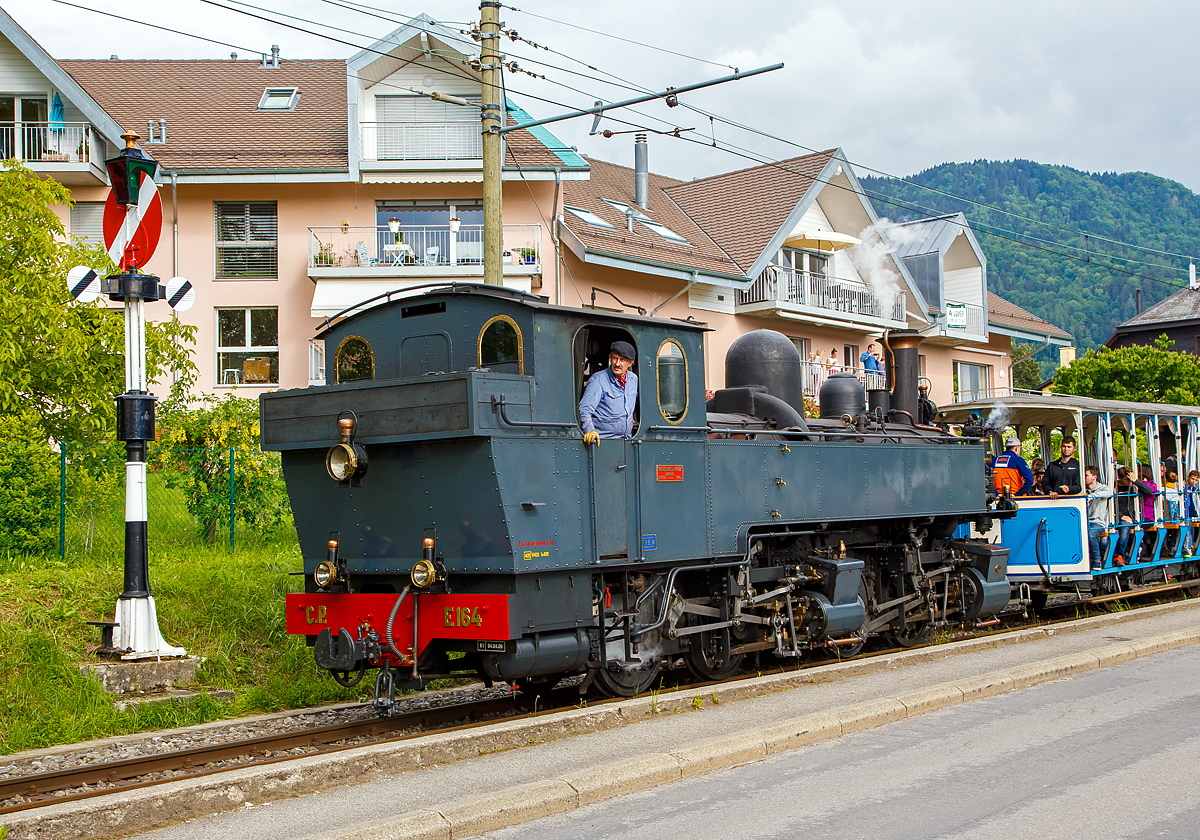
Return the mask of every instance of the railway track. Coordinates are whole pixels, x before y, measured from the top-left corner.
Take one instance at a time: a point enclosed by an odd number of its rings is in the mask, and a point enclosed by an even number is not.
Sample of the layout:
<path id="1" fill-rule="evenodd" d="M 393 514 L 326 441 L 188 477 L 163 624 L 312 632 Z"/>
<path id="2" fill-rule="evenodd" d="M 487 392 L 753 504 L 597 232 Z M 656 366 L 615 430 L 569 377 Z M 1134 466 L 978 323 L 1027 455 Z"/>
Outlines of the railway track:
<path id="1" fill-rule="evenodd" d="M 502 717 L 509 720 L 551 712 L 578 703 L 578 693 L 572 686 L 528 696 L 516 695 L 423 709 L 387 718 L 373 718 L 254 737 L 157 754 L 0 779 L 0 803 L 11 802 L 0 808 L 0 816 L 63 802 L 69 802 L 223 772 L 236 767 L 261 766 L 307 756 L 356 748 L 366 743 L 396 742 L 419 737 L 429 732 L 464 730 L 485 725 Z M 1200 579 L 1158 585 L 1048 608 L 1048 612 L 1073 609 L 1071 616 L 1031 621 L 1012 614 L 993 625 L 956 634 L 954 640 L 996 635 L 1036 626 L 1048 626 L 1087 617 L 1078 611 L 1110 611 L 1116 602 L 1138 599 L 1188 597 L 1188 590 L 1200 589 Z M 865 659 L 894 653 L 906 648 L 878 648 L 865 651 L 855 659 Z M 718 683 L 678 679 L 666 689 L 686 685 L 701 688 Z M 804 669 L 817 668 L 840 661 L 835 656 L 831 659 L 805 663 Z M 922 647 L 938 643 L 944 639 L 915 646 Z"/>

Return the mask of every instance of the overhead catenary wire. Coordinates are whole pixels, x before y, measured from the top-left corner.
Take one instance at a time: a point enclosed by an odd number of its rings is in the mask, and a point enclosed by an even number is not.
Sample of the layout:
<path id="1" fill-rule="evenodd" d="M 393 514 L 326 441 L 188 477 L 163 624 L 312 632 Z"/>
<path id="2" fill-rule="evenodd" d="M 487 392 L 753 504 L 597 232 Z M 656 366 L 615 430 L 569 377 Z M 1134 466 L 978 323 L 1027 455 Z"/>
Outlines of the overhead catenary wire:
<path id="1" fill-rule="evenodd" d="M 1019 213 L 920 183 L 868 165 L 842 157 L 842 162 L 862 170 L 888 178 L 959 201 L 1036 224 L 1049 227 L 1078 236 L 1084 236 L 1111 244 L 1157 255 L 1195 261 L 1196 256 L 1153 248 L 1067 227 Z M 813 153 L 819 150 L 723 116 L 711 111 L 681 102 L 681 106 L 728 125 Z M 556 18 L 536 14 L 506 5 L 511 10 L 562 25 L 625 41 L 654 49 L 660 48 L 594 30 Z M 650 88 L 639 86 L 630 80 L 588 64 L 581 62 L 590 68 L 610 76 L 620 82 L 621 86 L 648 92 Z M 678 53 L 673 54 L 702 61 L 706 60 Z M 1072 247 L 1062 243 L 1055 243 L 1065 247 Z M 1148 265 L 1159 265 L 1151 263 L 1142 263 Z"/>

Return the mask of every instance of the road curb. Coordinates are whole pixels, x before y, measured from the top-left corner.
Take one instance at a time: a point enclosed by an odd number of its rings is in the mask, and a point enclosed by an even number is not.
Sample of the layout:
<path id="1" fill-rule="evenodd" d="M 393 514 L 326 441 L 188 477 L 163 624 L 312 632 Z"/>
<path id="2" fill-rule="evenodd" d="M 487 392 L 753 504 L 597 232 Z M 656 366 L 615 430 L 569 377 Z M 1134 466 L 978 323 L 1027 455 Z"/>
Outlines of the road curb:
<path id="1" fill-rule="evenodd" d="M 1069 626 L 1043 627 L 841 663 L 823 668 L 771 674 L 698 690 L 694 688 L 651 694 L 624 701 L 547 713 L 530 719 L 498 722 L 484 729 L 434 733 L 404 742 L 375 744 L 324 755 L 319 754 L 277 764 L 243 768 L 77 802 L 66 802 L 3 818 L 11 840 L 63 840 L 123 836 L 182 821 L 336 787 L 575 735 L 612 729 L 662 715 L 691 712 L 709 705 L 768 695 L 798 687 L 891 670 L 957 655 L 1143 618 L 1200 605 L 1196 600 L 1081 620 Z M 1037 669 L 1045 662 L 962 680 L 951 685 L 927 687 L 902 696 L 884 698 L 770 727 L 755 736 L 752 751 L 743 756 L 736 745 L 720 745 L 727 737 L 673 755 L 680 777 L 734 764 L 960 702 L 1001 693 L 1073 672 L 1069 668 L 1087 670 L 1200 641 L 1199 628 L 1096 649 L 1075 665 L 1061 665 L 1048 676 Z M 624 785 L 654 785 L 674 778 L 661 767 L 634 768 L 615 765 L 605 771 L 621 773 L 608 794 L 600 782 L 589 783 L 587 799 L 577 794 L 575 806 L 635 789 Z M 411 829 L 386 835 L 399 838 L 440 837 L 439 821 L 405 814 Z"/>
<path id="2" fill-rule="evenodd" d="M 783 752 L 968 701 L 1006 693 L 1200 642 L 1200 628 L 1054 658 L 990 673 L 977 678 L 936 685 L 835 710 L 826 714 L 809 714 L 783 724 L 743 731 L 662 755 L 591 768 L 585 773 L 541 784 L 560 782 L 571 786 L 571 778 L 607 779 L 619 777 L 621 782 L 589 791 L 588 797 L 559 797 L 556 808 L 543 801 L 540 817 L 569 812 L 581 806 L 702 773 L 746 763 Z M 435 806 L 429 811 L 439 813 L 448 821 L 448 833 L 435 836 L 457 839 L 518 824 L 534 818 L 511 819 L 525 812 L 523 805 L 524 788 L 512 788 L 513 801 L 505 790 L 486 797 L 505 809 L 493 815 L 486 829 L 474 830 L 477 822 L 457 823 L 455 805 Z M 404 832 L 409 815 L 377 825 L 378 834 L 333 835 L 336 840 L 423 840 L 436 835 Z M 679 763 L 678 775 L 671 767 L 671 759 Z M 498 822 L 506 814 L 510 821 Z"/>

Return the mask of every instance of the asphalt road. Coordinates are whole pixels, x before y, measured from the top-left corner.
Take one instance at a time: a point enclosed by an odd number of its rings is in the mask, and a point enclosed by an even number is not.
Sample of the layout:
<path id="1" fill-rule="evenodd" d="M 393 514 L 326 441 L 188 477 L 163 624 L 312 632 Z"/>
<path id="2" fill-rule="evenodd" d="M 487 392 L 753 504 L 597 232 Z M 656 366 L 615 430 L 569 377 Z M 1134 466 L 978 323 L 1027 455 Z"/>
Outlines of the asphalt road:
<path id="1" fill-rule="evenodd" d="M 497 840 L 547 840 L 599 838 L 824 838 L 884 840 L 1026 838 L 1159 838 L 1193 840 L 1200 836 L 1200 648 L 1191 647 L 1037 687 L 950 708 L 769 759 L 595 805 L 486 835 Z"/>

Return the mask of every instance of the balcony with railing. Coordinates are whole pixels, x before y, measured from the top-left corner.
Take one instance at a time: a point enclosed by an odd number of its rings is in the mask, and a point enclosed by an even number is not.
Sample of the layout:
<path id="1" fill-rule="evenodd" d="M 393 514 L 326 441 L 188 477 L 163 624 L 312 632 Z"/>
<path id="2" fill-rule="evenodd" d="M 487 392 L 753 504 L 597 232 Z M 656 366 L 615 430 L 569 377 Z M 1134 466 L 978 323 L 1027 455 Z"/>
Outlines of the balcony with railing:
<path id="1" fill-rule="evenodd" d="M 65 183 L 80 184 L 104 183 L 106 179 L 104 166 L 105 144 L 95 128 L 88 123 L 78 122 L 22 122 L 0 122 L 0 155 L 4 159 L 16 158 L 34 170 L 46 173 Z"/>
<path id="2" fill-rule="evenodd" d="M 900 328 L 906 324 L 903 293 L 897 292 L 893 301 L 887 302 L 860 282 L 769 265 L 752 287 L 739 293 L 737 309 L 739 313 L 777 314 L 784 317 L 802 320 L 804 315 L 811 315 L 823 321 L 843 321 L 849 324 L 867 324 Z"/>
<path id="3" fill-rule="evenodd" d="M 360 122 L 360 166 L 364 169 L 405 169 L 435 167 L 441 168 L 467 165 L 482 166 L 482 139 L 478 122 L 459 121 L 442 123 L 420 122 Z"/>
<path id="4" fill-rule="evenodd" d="M 357 227 L 353 226 L 309 227 L 309 276 L 314 279 L 325 278 L 412 278 L 416 280 L 445 277 L 477 278 L 483 276 L 483 226 L 462 224 L 454 231 L 450 225 L 404 225 L 393 232 L 388 225 Z M 541 274 L 541 225 L 503 225 L 503 274 L 515 276 Z"/>

